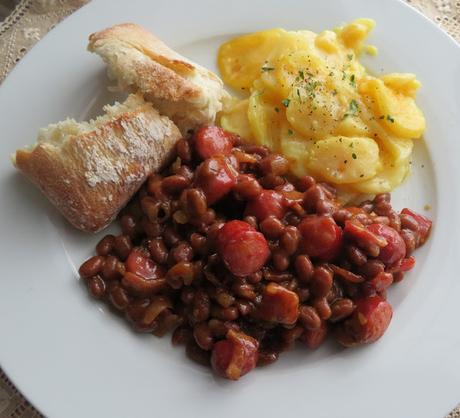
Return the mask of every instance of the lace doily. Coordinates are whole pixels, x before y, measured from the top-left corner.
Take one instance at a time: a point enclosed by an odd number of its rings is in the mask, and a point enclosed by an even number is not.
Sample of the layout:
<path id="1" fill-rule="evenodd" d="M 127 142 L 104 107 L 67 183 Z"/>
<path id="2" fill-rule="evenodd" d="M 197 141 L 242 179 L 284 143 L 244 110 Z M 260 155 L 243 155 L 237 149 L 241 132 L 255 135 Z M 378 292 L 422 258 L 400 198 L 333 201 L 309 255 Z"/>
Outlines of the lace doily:
<path id="1" fill-rule="evenodd" d="M 64 18 L 89 1 L 90 0 L 22 0 L 11 13 L 0 25 L 0 84 L 15 65 L 35 43 Z M 460 0 L 405 0 L 411 5 L 436 22 L 455 39 L 460 43 Z M 39 418 L 43 416 L 31 406 L 12 384 L 0 368 L 0 418 Z M 460 406 L 453 411 L 445 418 L 460 418 Z M 459 389 L 459 401 L 460 399 L 460 387 Z"/>

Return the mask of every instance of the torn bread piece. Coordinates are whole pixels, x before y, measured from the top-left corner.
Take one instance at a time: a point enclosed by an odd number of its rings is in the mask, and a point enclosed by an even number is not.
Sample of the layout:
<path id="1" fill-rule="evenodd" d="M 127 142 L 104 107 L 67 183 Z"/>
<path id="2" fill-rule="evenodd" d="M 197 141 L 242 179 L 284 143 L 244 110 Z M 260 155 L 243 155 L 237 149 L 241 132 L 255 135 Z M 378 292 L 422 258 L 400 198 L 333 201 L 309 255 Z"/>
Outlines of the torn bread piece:
<path id="1" fill-rule="evenodd" d="M 88 50 L 97 54 L 107 63 L 109 78 L 117 80 L 119 89 L 128 88 L 142 92 L 147 100 L 152 102 L 159 111 L 173 120 L 184 135 L 201 125 L 213 123 L 217 112 L 222 109 L 222 101 L 229 97 L 228 93 L 224 90 L 223 83 L 214 73 L 178 54 L 141 26 L 129 22 L 111 27 L 93 34 L 89 38 Z"/>
<path id="2" fill-rule="evenodd" d="M 132 94 L 122 103 L 103 107 L 106 114 L 90 122 L 80 122 L 70 119 L 49 126 L 40 130 L 36 144 L 29 148 L 17 150 L 13 158 L 14 165 L 39 187 L 48 198 L 76 228 L 85 231 L 99 231 L 110 223 L 151 173 L 155 172 L 170 161 L 175 143 L 182 137 L 179 130 L 169 118 L 162 116 L 139 94 Z"/>

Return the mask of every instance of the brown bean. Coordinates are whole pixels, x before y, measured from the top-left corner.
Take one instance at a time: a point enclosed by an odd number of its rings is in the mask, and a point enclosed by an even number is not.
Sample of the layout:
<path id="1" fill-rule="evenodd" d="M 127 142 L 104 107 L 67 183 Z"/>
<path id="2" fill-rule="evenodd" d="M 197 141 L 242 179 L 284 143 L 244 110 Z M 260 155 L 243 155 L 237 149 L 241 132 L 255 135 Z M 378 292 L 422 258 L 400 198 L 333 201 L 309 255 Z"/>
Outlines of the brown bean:
<path id="1" fill-rule="evenodd" d="M 250 275 L 246 278 L 247 282 L 251 283 L 252 284 L 256 284 L 260 282 L 263 278 L 263 274 L 260 270 Z"/>
<path id="2" fill-rule="evenodd" d="M 105 257 L 101 256 L 93 256 L 82 264 L 79 269 L 79 274 L 81 278 L 86 279 L 95 276 L 101 272 L 104 266 Z"/>
<path id="3" fill-rule="evenodd" d="M 288 255 L 294 254 L 297 250 L 300 240 L 300 233 L 298 229 L 294 226 L 287 226 L 284 231 L 279 240 L 280 246 Z"/>
<path id="4" fill-rule="evenodd" d="M 185 345 L 189 340 L 193 338 L 193 334 L 191 329 L 187 327 L 183 326 L 184 327 L 179 327 L 173 332 L 172 339 L 172 344 L 175 345 Z"/>
<path id="5" fill-rule="evenodd" d="M 311 306 L 307 305 L 302 305 L 299 310 L 299 320 L 302 325 L 306 328 L 312 330 L 317 329 L 321 327 L 321 319 L 315 309 Z"/>
<path id="6" fill-rule="evenodd" d="M 345 247 L 346 256 L 351 263 L 355 265 L 360 266 L 364 265 L 367 261 L 367 257 L 366 256 L 358 247 L 351 245 Z"/>
<path id="7" fill-rule="evenodd" d="M 195 341 L 199 347 L 206 351 L 211 350 L 214 344 L 214 340 L 210 328 L 206 322 L 200 322 L 194 326 L 193 334 Z"/>
<path id="8" fill-rule="evenodd" d="M 116 238 L 112 235 L 107 235 L 101 239 L 96 246 L 96 251 L 98 255 L 103 256 L 109 255 L 113 250 L 114 244 L 114 238 Z"/>
<path id="9" fill-rule="evenodd" d="M 315 309 L 322 320 L 326 320 L 330 318 L 332 313 L 331 310 L 330 306 L 326 299 L 327 298 L 320 298 L 314 301 L 313 301 L 312 305 Z"/>
<path id="10" fill-rule="evenodd" d="M 143 316 L 146 308 L 148 307 L 151 301 L 147 298 L 143 299 L 139 299 L 135 300 L 126 307 L 125 311 L 125 315 L 128 320 L 129 321 L 134 324 L 139 322 Z"/>
<path id="11" fill-rule="evenodd" d="M 284 250 L 276 250 L 272 252 L 272 259 L 273 265 L 277 271 L 281 272 L 287 270 L 289 267 L 290 261 L 289 257 Z"/>
<path id="12" fill-rule="evenodd" d="M 253 303 L 247 300 L 244 300 L 240 299 L 236 301 L 236 306 L 238 309 L 240 315 L 242 316 L 246 316 L 250 314 L 254 311 L 255 308 Z"/>
<path id="13" fill-rule="evenodd" d="M 337 299 L 331 306 L 331 317 L 328 319 L 332 322 L 337 322 L 342 320 L 350 316 L 353 312 L 355 307 L 353 301 L 350 299 L 344 298 L 342 299 Z"/>
<path id="14" fill-rule="evenodd" d="M 94 298 L 99 299 L 103 297 L 106 291 L 106 284 L 102 278 L 98 275 L 95 276 L 90 278 L 87 282 L 88 289 L 90 293 Z"/>
<path id="15" fill-rule="evenodd" d="M 259 166 L 263 174 L 267 175 L 268 174 L 272 174 L 282 176 L 286 174 L 289 168 L 289 163 L 286 158 L 278 154 L 272 154 L 265 157 L 259 162 Z"/>
<path id="16" fill-rule="evenodd" d="M 180 198 L 181 208 L 191 217 L 196 217 L 200 218 L 206 213 L 207 207 L 207 202 L 206 197 L 201 189 L 193 188 L 183 191 Z"/>
<path id="17" fill-rule="evenodd" d="M 134 238 L 137 234 L 137 226 L 135 218 L 131 215 L 123 215 L 120 219 L 120 224 L 123 234 L 129 236 L 130 238 Z"/>
<path id="18" fill-rule="evenodd" d="M 298 255 L 295 260 L 295 269 L 299 280 L 304 283 L 308 283 L 313 276 L 314 272 L 314 267 L 310 259 L 307 255 Z"/>
<path id="19" fill-rule="evenodd" d="M 379 260 L 368 260 L 365 264 L 361 266 L 359 270 L 360 270 L 361 274 L 369 278 L 372 278 L 376 276 L 385 270 L 385 266 L 384 263 Z"/>
<path id="20" fill-rule="evenodd" d="M 130 253 L 132 249 L 132 245 L 130 237 L 125 235 L 120 235 L 115 237 L 114 242 L 114 248 L 116 253 L 121 260 L 125 260 L 128 256 Z"/>
<path id="21" fill-rule="evenodd" d="M 400 234 L 405 243 L 406 247 L 406 256 L 407 256 L 411 255 L 416 248 L 417 246 L 417 241 L 416 234 L 413 230 L 409 229 L 401 229 Z"/>
<path id="22" fill-rule="evenodd" d="M 245 281 L 241 282 L 235 282 L 232 287 L 232 291 L 236 294 L 235 295 L 241 298 L 253 301 L 256 297 L 257 296 L 253 285 L 245 282 Z"/>
<path id="23" fill-rule="evenodd" d="M 192 154 L 190 145 L 188 141 L 184 139 L 180 139 L 176 144 L 176 151 L 178 156 L 182 161 L 183 162 L 187 162 L 191 161 L 192 157 Z"/>
<path id="24" fill-rule="evenodd" d="M 247 223 L 253 227 L 253 228 L 257 229 L 259 228 L 257 218 L 254 216 L 247 216 L 243 218 L 243 221 Z"/>
<path id="25" fill-rule="evenodd" d="M 197 363 L 205 366 L 209 366 L 210 362 L 210 351 L 208 351 L 204 350 L 197 345 L 194 339 L 191 339 L 186 345 L 186 353 L 188 357 L 192 360 Z"/>
<path id="26" fill-rule="evenodd" d="M 198 289 L 195 294 L 194 299 L 192 303 L 192 308 L 191 317 L 195 322 L 199 322 L 206 321 L 209 317 L 211 309 L 211 305 L 210 300 L 208 294 L 204 290 Z"/>
<path id="27" fill-rule="evenodd" d="M 239 199 L 243 200 L 249 200 L 254 199 L 259 196 L 262 191 L 262 187 L 256 179 L 252 175 L 241 174 L 238 178 L 237 183 L 234 187 L 233 190 L 236 194 Z"/>
<path id="28" fill-rule="evenodd" d="M 172 264 L 178 263 L 182 261 L 186 261 L 188 262 L 192 260 L 194 255 L 193 250 L 191 246 L 188 242 L 184 241 L 180 241 L 171 249 L 169 254 L 169 258 Z"/>
<path id="29" fill-rule="evenodd" d="M 114 307 L 119 310 L 123 311 L 129 304 L 131 300 L 129 296 L 125 290 L 119 286 L 118 285 L 116 286 L 110 290 L 109 295 L 109 300 Z"/>
<path id="30" fill-rule="evenodd" d="M 310 292 L 309 288 L 298 288 L 297 287 L 296 292 L 299 298 L 299 301 L 302 303 L 306 301 L 310 298 Z"/>
<path id="31" fill-rule="evenodd" d="M 150 222 L 147 217 L 143 217 L 141 220 L 141 228 L 149 238 L 153 238 L 161 236 L 161 235 L 163 231 L 163 226 L 157 222 L 153 223 Z"/>
<path id="32" fill-rule="evenodd" d="M 163 242 L 170 248 L 176 245 L 181 239 L 181 237 L 179 233 L 175 231 L 172 227 L 167 226 L 164 231 L 163 234 Z"/>
<path id="33" fill-rule="evenodd" d="M 261 231 L 267 238 L 272 239 L 276 239 L 284 232 L 285 228 L 283 222 L 276 217 L 277 216 L 270 215 L 261 222 L 259 226 Z"/>
<path id="34" fill-rule="evenodd" d="M 214 306 L 212 309 L 212 316 L 218 319 L 220 319 L 224 321 L 233 321 L 237 319 L 239 315 L 239 312 L 237 307 L 235 306 L 231 306 L 227 308 L 225 308 Z"/>
<path id="35" fill-rule="evenodd" d="M 297 189 L 301 191 L 302 192 L 304 192 L 316 184 L 316 183 L 315 179 L 311 176 L 303 176 L 298 179 L 296 183 L 297 187 Z"/>
<path id="36" fill-rule="evenodd" d="M 333 218 L 338 225 L 343 226 L 344 226 L 345 222 L 345 221 L 350 220 L 353 216 L 353 215 L 349 210 L 345 208 L 341 208 L 341 209 L 336 210 L 333 215 Z"/>
<path id="37" fill-rule="evenodd" d="M 192 233 L 190 237 L 190 243 L 194 252 L 199 254 L 204 256 L 207 252 L 207 240 L 205 236 L 198 233 Z"/>
<path id="38" fill-rule="evenodd" d="M 260 184 L 266 189 L 274 189 L 285 184 L 286 180 L 281 176 L 276 175 L 272 173 L 268 173 L 270 174 L 267 174 L 259 180 Z"/>
<path id="39" fill-rule="evenodd" d="M 220 288 L 217 288 L 215 298 L 217 303 L 224 308 L 226 308 L 232 305 L 235 301 L 235 297 L 225 290 Z"/>
<path id="40" fill-rule="evenodd" d="M 164 178 L 162 182 L 162 188 L 164 193 L 171 195 L 175 195 L 181 193 L 184 189 L 188 187 L 190 183 L 190 180 L 180 175 L 175 174 Z"/>
<path id="41" fill-rule="evenodd" d="M 187 286 L 191 284 L 195 276 L 195 272 L 192 263 L 185 261 L 180 261 L 177 263 L 168 270 L 166 277 L 166 281 L 169 286 L 173 289 L 180 289 L 183 285 Z"/>
<path id="42" fill-rule="evenodd" d="M 180 294 L 180 299 L 183 303 L 184 305 L 188 305 L 192 303 L 195 296 L 195 291 L 193 288 L 189 287 L 183 287 Z"/>
<path id="43" fill-rule="evenodd" d="M 102 275 L 105 280 L 111 281 L 120 279 L 124 275 L 125 271 L 125 267 L 124 263 L 120 261 L 114 256 L 107 256 L 102 271 Z"/>
<path id="44" fill-rule="evenodd" d="M 165 264 L 167 261 L 168 255 L 168 251 L 162 239 L 160 238 L 157 238 L 150 240 L 148 245 L 151 256 L 154 261 L 160 264 Z"/>

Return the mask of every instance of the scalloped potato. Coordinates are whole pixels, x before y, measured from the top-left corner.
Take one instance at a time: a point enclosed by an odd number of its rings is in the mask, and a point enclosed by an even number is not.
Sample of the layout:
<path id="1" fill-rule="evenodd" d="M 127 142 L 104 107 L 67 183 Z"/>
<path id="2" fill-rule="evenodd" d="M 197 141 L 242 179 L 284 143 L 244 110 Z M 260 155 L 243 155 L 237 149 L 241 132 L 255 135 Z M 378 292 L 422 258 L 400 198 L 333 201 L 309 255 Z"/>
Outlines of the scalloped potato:
<path id="1" fill-rule="evenodd" d="M 363 52 L 374 54 L 375 48 L 364 44 L 375 23 L 369 19 L 357 19 L 349 24 L 317 34 L 310 31 L 290 31 L 275 29 L 253 33 L 230 40 L 221 46 L 218 55 L 218 65 L 224 81 L 248 97 L 240 100 L 236 99 L 225 106 L 219 117 L 221 126 L 238 134 L 249 141 L 268 146 L 272 150 L 283 154 L 290 160 L 292 173 L 297 176 L 309 174 L 336 185 L 343 195 L 358 193 L 374 194 L 389 191 L 400 185 L 409 172 L 413 141 L 421 137 L 425 129 L 425 117 L 415 102 L 416 92 L 421 85 L 414 74 L 392 73 L 376 77 L 369 74 L 358 59 Z"/>

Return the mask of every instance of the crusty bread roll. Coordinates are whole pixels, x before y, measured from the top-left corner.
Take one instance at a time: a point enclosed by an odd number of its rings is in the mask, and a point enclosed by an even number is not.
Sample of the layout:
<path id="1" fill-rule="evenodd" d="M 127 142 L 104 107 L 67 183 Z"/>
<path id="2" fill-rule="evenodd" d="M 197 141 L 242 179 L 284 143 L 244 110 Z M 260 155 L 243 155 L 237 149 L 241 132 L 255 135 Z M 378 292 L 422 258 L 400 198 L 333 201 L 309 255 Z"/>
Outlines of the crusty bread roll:
<path id="1" fill-rule="evenodd" d="M 216 114 L 222 107 L 222 101 L 229 96 L 223 87 L 222 81 L 213 73 L 173 51 L 160 40 L 142 27 L 131 23 L 117 25 L 93 34 L 89 38 L 88 50 L 101 56 L 108 66 L 108 74 L 111 79 L 117 80 L 119 89 L 129 88 L 141 91 L 147 100 L 151 101 L 161 113 L 170 117 L 176 124 L 184 135 L 198 126 L 214 122 Z"/>
<path id="2" fill-rule="evenodd" d="M 151 173 L 161 168 L 170 158 L 174 145 L 181 135 L 178 129 L 171 120 L 159 114 L 140 94 L 131 94 L 124 103 L 104 107 L 106 114 L 93 121 L 78 123 L 71 118 L 40 130 L 37 143 L 28 149 L 19 149 L 13 157 L 13 164 L 36 184 L 48 198 L 76 228 L 85 231 L 99 231 L 110 223 Z"/>

